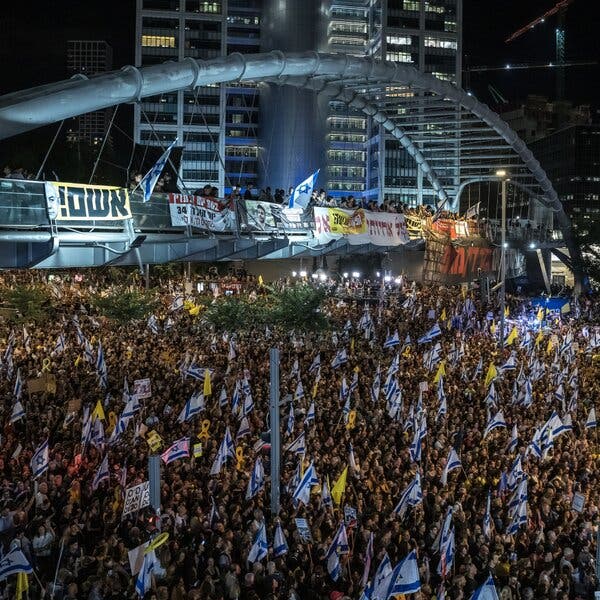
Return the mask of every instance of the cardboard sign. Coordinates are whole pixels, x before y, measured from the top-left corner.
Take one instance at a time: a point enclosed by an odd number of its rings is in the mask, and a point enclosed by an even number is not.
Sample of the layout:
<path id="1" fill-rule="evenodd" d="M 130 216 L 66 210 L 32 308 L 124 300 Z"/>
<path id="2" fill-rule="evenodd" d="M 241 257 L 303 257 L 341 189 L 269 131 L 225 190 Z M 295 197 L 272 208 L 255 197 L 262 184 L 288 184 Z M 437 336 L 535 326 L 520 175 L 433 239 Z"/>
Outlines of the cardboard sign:
<path id="1" fill-rule="evenodd" d="M 344 521 L 347 528 L 352 528 L 357 526 L 357 509 L 353 507 L 349 506 L 344 506 Z"/>
<path id="2" fill-rule="evenodd" d="M 194 458 L 198 458 L 202 456 L 203 452 L 203 448 L 202 443 L 195 443 L 193 446 L 193 454 Z"/>
<path id="3" fill-rule="evenodd" d="M 136 576 L 141 570 L 145 554 L 145 550 L 148 546 L 148 542 L 146 542 L 133 549 L 128 551 L 128 555 L 131 572 L 132 576 Z"/>
<path id="4" fill-rule="evenodd" d="M 151 398 L 151 382 L 149 378 L 145 379 L 135 380 L 134 383 L 134 395 L 139 399 Z"/>
<path id="5" fill-rule="evenodd" d="M 27 389 L 29 394 L 40 393 L 56 394 L 56 377 L 52 374 L 46 373 L 37 378 L 27 380 Z"/>
<path id="6" fill-rule="evenodd" d="M 581 494 L 576 492 L 573 497 L 572 504 L 572 509 L 577 512 L 582 513 L 585 502 L 585 496 Z"/>
<path id="7" fill-rule="evenodd" d="M 309 543 L 312 541 L 312 537 L 311 532 L 306 519 L 302 518 L 296 518 L 295 523 L 298 530 L 300 536 L 303 542 Z"/>
<path id="8" fill-rule="evenodd" d="M 130 487 L 126 489 L 125 498 L 122 517 L 124 517 L 131 513 L 136 512 L 150 505 L 150 495 L 149 480 L 138 485 Z"/>
<path id="9" fill-rule="evenodd" d="M 162 447 L 163 441 L 160 435 L 154 430 L 153 430 L 148 433 L 146 437 L 146 441 L 152 452 L 156 452 Z"/>

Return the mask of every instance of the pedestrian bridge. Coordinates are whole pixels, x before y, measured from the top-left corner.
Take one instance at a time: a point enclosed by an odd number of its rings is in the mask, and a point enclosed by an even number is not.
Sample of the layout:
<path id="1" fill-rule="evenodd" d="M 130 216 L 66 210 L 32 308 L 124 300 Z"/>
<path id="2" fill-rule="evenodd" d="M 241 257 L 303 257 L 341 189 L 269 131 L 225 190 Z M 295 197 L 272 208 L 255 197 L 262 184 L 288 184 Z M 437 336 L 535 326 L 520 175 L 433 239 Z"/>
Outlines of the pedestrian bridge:
<path id="1" fill-rule="evenodd" d="M 458 243 L 471 244 L 484 239 L 493 246 L 498 244 L 500 233 L 498 221 L 494 219 L 470 220 L 441 220 L 432 224 L 432 218 L 415 214 L 367 213 L 378 221 L 400 224 L 400 230 L 359 234 L 336 234 L 324 221 L 330 210 L 342 213 L 340 209 L 314 208 L 303 211 L 287 211 L 278 205 L 255 201 L 239 202 L 235 207 L 213 201 L 202 203 L 199 198 L 175 194 L 154 194 L 146 204 L 140 194 L 117 188 L 9 179 L 0 179 L 0 268 L 58 268 L 156 264 L 178 261 L 201 262 L 315 257 L 331 254 L 353 254 L 424 249 L 427 233 L 443 222 L 454 223 L 452 235 Z M 512 220 L 507 235 L 511 247 L 526 252 L 534 250 L 542 251 L 563 246 L 561 231 L 551 228 L 552 220 L 540 222 L 540 209 L 532 199 L 532 205 L 521 209 L 520 218 Z M 180 217 L 182 206 L 186 217 Z M 538 222 L 529 219 L 534 214 Z"/>

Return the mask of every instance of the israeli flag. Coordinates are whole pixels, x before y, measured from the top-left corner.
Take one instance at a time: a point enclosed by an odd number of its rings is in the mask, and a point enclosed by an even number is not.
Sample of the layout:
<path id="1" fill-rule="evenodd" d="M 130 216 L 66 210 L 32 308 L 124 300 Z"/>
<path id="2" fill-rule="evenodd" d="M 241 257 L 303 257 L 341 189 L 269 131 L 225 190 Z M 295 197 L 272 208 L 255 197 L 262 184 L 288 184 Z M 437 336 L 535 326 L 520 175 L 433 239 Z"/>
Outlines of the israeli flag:
<path id="1" fill-rule="evenodd" d="M 240 425 L 238 431 L 236 435 L 236 440 L 241 439 L 247 435 L 251 435 L 251 430 L 249 424 L 248 418 L 244 416 L 240 422 Z"/>
<path id="2" fill-rule="evenodd" d="M 34 570 L 21 550 L 15 547 L 0 560 L 0 581 L 4 580 L 11 575 L 23 572 L 29 574 L 31 574 Z"/>
<path id="3" fill-rule="evenodd" d="M 320 353 L 314 357 L 314 358 L 309 369 L 309 373 L 311 374 L 319 369 L 321 364 L 320 357 Z"/>
<path id="4" fill-rule="evenodd" d="M 460 459 L 454 448 L 451 448 L 442 474 L 441 481 L 444 487 L 447 485 L 447 479 L 449 472 L 462 467 Z"/>
<path id="5" fill-rule="evenodd" d="M 335 369 L 348 362 L 348 359 L 346 349 L 343 349 L 336 353 L 336 355 L 331 363 L 331 367 Z"/>
<path id="6" fill-rule="evenodd" d="M 244 401 L 242 411 L 242 416 L 246 416 L 253 410 L 254 406 L 253 398 L 251 394 L 250 393 L 246 393 L 244 397 Z"/>
<path id="7" fill-rule="evenodd" d="M 246 495 L 246 501 L 252 498 L 264 487 L 265 481 L 265 474 L 264 469 L 261 458 L 257 457 L 251 476 L 249 480 Z"/>
<path id="8" fill-rule="evenodd" d="M 387 594 L 386 598 L 400 594 L 412 594 L 418 592 L 421 588 L 418 565 L 415 551 L 413 550 L 408 556 L 397 565 L 393 571 L 390 583 L 387 590 Z"/>
<path id="9" fill-rule="evenodd" d="M 378 364 L 375 376 L 374 377 L 373 382 L 370 389 L 371 393 L 371 398 L 374 403 L 378 400 L 380 392 L 381 384 L 381 378 L 380 365 Z"/>
<path id="10" fill-rule="evenodd" d="M 178 417 L 177 421 L 180 423 L 186 422 L 194 416 L 198 414 L 205 409 L 204 397 L 201 392 L 196 392 L 190 397 L 184 406 Z"/>
<path id="11" fill-rule="evenodd" d="M 320 168 L 295 188 L 289 200 L 289 204 L 288 208 L 292 209 L 297 208 L 306 209 L 309 203 L 317 179 L 320 171 Z"/>
<path id="12" fill-rule="evenodd" d="M 420 480 L 420 475 L 418 470 L 413 480 L 406 488 L 403 493 L 398 504 L 394 509 L 394 513 L 398 514 L 402 518 L 403 518 L 409 506 L 414 507 L 422 502 L 423 497 Z"/>
<path id="13" fill-rule="evenodd" d="M 425 335 L 418 339 L 418 344 L 428 343 L 434 340 L 434 339 L 442 334 L 441 330 L 437 321 L 435 324 Z"/>
<path id="14" fill-rule="evenodd" d="M 23 384 L 21 376 L 20 368 L 18 368 L 14 387 L 13 394 L 16 400 L 19 400 L 22 395 L 23 391 Z"/>
<path id="15" fill-rule="evenodd" d="M 306 416 L 304 421 L 304 425 L 309 425 L 311 421 L 315 421 L 315 404 L 313 400 L 310 405 Z"/>
<path id="16" fill-rule="evenodd" d="M 388 555 L 386 551 L 378 567 L 372 582 L 372 593 L 369 600 L 387 600 L 386 592 L 392 577 L 393 569 Z"/>
<path id="17" fill-rule="evenodd" d="M 147 324 L 148 328 L 155 334 L 159 334 L 159 327 L 157 319 L 155 315 L 151 315 L 148 319 Z"/>
<path id="18" fill-rule="evenodd" d="M 248 562 L 252 563 L 260 561 L 267 557 L 268 551 L 268 544 L 266 534 L 266 527 L 264 522 L 263 522 L 257 534 L 248 556 Z"/>
<path id="19" fill-rule="evenodd" d="M 499 600 L 499 598 L 495 586 L 494 581 L 492 576 L 490 575 L 484 584 L 473 593 L 471 600 Z"/>
<path id="20" fill-rule="evenodd" d="M 190 438 L 184 437 L 174 442 L 165 452 L 161 454 L 161 458 L 166 465 L 167 465 L 176 460 L 189 457 L 189 444 Z"/>
<path id="21" fill-rule="evenodd" d="M 400 344 L 399 335 L 397 328 L 394 332 L 395 333 L 388 337 L 384 343 L 383 348 L 385 349 L 394 347 Z"/>
<path id="22" fill-rule="evenodd" d="M 288 545 L 281 526 L 281 522 L 277 522 L 274 538 L 273 549 L 273 556 L 278 557 L 288 553 Z"/>
<path id="23" fill-rule="evenodd" d="M 587 429 L 596 428 L 597 426 L 597 421 L 596 416 L 595 407 L 592 407 L 590 411 L 586 420 L 585 427 Z"/>
<path id="24" fill-rule="evenodd" d="M 563 417 L 562 420 L 562 425 L 560 429 L 559 433 L 564 433 L 566 432 L 573 431 L 573 427 L 571 414 L 567 412 Z"/>
<path id="25" fill-rule="evenodd" d="M 491 419 L 486 428 L 484 432 L 483 439 L 485 439 L 489 433 L 495 429 L 503 427 L 503 428 L 507 428 L 507 424 L 504 418 L 502 411 L 498 411 L 496 415 Z"/>
<path id="26" fill-rule="evenodd" d="M 307 505 L 309 504 L 311 487 L 315 484 L 316 473 L 312 462 L 311 462 L 304 475 L 300 481 L 293 495 L 293 501 L 296 502 L 300 501 Z"/>
<path id="27" fill-rule="evenodd" d="M 228 400 L 227 395 L 227 390 L 225 386 L 223 386 L 220 393 L 219 400 L 219 407 L 224 409 L 227 405 Z"/>
<path id="28" fill-rule="evenodd" d="M 13 406 L 13 407 L 10 419 L 11 424 L 16 422 L 25 416 L 25 411 L 21 403 L 18 399 Z"/>
<path id="29" fill-rule="evenodd" d="M 108 462 L 108 454 L 106 454 L 95 475 L 92 484 L 92 490 L 95 491 L 98 487 L 101 482 L 110 480 L 110 474 Z"/>
<path id="30" fill-rule="evenodd" d="M 484 515 L 483 524 L 482 530 L 485 537 L 489 539 L 491 535 L 491 490 L 488 490 L 486 505 L 486 510 Z"/>
<path id="31" fill-rule="evenodd" d="M 345 526 L 342 521 L 328 549 L 326 554 L 326 558 L 335 552 L 337 555 L 348 554 L 349 552 L 349 546 L 347 534 Z"/>
<path id="32" fill-rule="evenodd" d="M 327 479 L 324 479 L 321 491 L 321 499 L 323 506 L 328 507 L 333 507 L 333 503 Z"/>
<path id="33" fill-rule="evenodd" d="M 143 563 L 139 573 L 138 573 L 135 585 L 135 592 L 143 599 L 151 587 L 151 576 L 154 569 L 155 558 L 154 551 L 151 551 L 144 555 Z"/>
<path id="34" fill-rule="evenodd" d="M 509 491 L 513 492 L 517 487 L 520 481 L 525 477 L 525 473 L 522 467 L 522 459 L 520 454 L 514 460 L 508 475 L 506 479 L 506 486 Z"/>
<path id="35" fill-rule="evenodd" d="M 65 350 L 66 344 L 64 335 L 61 333 L 58 337 L 53 353 L 56 355 L 60 354 Z"/>
<path id="36" fill-rule="evenodd" d="M 33 478 L 35 479 L 42 475 L 49 467 L 49 450 L 48 439 L 37 448 L 37 449 L 31 459 L 30 465 L 31 467 Z"/>
<path id="37" fill-rule="evenodd" d="M 511 453 L 516 450 L 516 449 L 518 445 L 518 431 L 517 426 L 518 425 L 514 424 L 512 430 L 511 438 L 507 447 L 507 453 Z"/>
<path id="38" fill-rule="evenodd" d="M 299 379 L 294 396 L 294 400 L 298 400 L 305 396 L 304 395 L 304 391 L 303 386 L 301 381 Z"/>
<path id="39" fill-rule="evenodd" d="M 142 179 L 139 185 L 143 192 L 143 202 L 145 203 L 149 201 L 157 182 L 161 175 L 164 168 L 168 161 L 171 152 L 177 141 L 177 137 L 169 146 L 151 169 Z"/>
<path id="40" fill-rule="evenodd" d="M 507 360 L 506 363 L 499 368 L 499 372 L 503 373 L 503 372 L 507 371 L 516 370 L 516 358 L 513 352 Z"/>
<path id="41" fill-rule="evenodd" d="M 395 374 L 399 369 L 399 354 L 396 354 L 393 359 L 387 372 L 387 378 L 389 378 Z"/>
<path id="42" fill-rule="evenodd" d="M 475 369 L 472 379 L 473 381 L 475 380 L 482 375 L 483 371 L 483 360 L 481 357 Z"/>
<path id="43" fill-rule="evenodd" d="M 233 458 L 234 454 L 233 445 L 229 428 L 227 428 L 223 439 L 211 468 L 210 475 L 216 475 L 220 473 L 221 469 L 226 462 L 227 458 Z"/>

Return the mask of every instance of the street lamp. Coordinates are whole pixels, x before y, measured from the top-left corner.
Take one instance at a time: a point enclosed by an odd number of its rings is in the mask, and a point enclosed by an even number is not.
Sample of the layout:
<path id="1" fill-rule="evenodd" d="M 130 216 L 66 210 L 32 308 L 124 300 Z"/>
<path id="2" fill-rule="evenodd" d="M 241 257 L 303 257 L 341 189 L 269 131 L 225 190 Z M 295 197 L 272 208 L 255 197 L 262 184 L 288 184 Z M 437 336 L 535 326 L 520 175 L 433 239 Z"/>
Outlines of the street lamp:
<path id="1" fill-rule="evenodd" d="M 504 348 L 505 334 L 505 303 L 506 281 L 506 247 L 507 249 L 506 234 L 507 184 L 509 180 L 508 175 L 506 170 L 497 170 L 496 175 L 502 182 L 502 210 L 501 233 L 501 277 L 500 300 L 501 319 L 500 336 L 500 344 Z"/>

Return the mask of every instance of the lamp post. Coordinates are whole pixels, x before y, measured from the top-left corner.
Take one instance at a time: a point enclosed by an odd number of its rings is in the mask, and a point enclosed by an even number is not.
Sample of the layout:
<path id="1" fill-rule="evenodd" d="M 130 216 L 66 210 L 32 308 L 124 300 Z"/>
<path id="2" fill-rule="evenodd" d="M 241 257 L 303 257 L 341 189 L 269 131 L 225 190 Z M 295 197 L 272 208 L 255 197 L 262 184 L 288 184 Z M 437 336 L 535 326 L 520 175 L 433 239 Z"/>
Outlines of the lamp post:
<path id="1" fill-rule="evenodd" d="M 495 175 L 502 180 L 502 204 L 501 227 L 501 266 L 500 264 L 501 274 L 500 303 L 501 316 L 500 337 L 500 345 L 504 348 L 505 340 L 505 307 L 506 303 L 505 299 L 506 285 L 506 222 L 507 188 L 508 179 L 506 170 L 498 170 Z"/>

